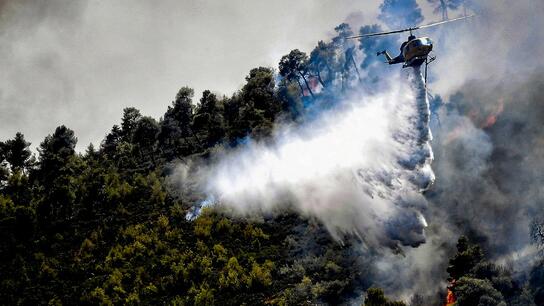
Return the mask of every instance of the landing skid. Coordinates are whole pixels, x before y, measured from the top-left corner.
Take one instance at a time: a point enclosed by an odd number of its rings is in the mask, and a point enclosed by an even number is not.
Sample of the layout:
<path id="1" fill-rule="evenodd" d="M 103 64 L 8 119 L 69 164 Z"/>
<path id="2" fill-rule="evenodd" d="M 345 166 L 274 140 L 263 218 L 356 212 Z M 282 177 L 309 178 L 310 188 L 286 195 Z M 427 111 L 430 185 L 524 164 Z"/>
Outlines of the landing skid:
<path id="1" fill-rule="evenodd" d="M 409 62 L 406 62 L 403 66 L 403 68 L 420 66 L 421 65 L 427 60 L 427 56 L 419 56 L 421 57 L 416 57 L 412 58 Z"/>
<path id="2" fill-rule="evenodd" d="M 424 57 L 419 57 L 413 58 L 410 62 L 406 63 L 402 66 L 402 68 L 413 67 L 418 67 L 424 64 L 425 66 L 424 74 L 424 78 L 425 88 L 427 84 L 428 65 L 433 62 L 436 58 L 436 56 L 426 56 Z"/>

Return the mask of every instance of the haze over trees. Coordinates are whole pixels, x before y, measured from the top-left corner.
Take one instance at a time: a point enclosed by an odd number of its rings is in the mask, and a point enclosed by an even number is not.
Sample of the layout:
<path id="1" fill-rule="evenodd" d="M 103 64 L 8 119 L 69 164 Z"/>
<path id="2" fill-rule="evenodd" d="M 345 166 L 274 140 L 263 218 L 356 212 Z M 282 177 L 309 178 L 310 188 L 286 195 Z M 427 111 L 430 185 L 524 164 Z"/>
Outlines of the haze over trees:
<path id="1" fill-rule="evenodd" d="M 448 12 L 448 10 L 455 10 L 459 8 L 460 6 L 465 4 L 465 0 L 426 0 L 434 6 L 434 11 L 435 13 L 440 12 L 442 16 L 442 19 L 445 20 L 449 19 Z"/>
<path id="2" fill-rule="evenodd" d="M 416 0 L 385 0 L 380 6 L 380 13 L 378 17 L 386 25 L 391 29 L 401 29 L 419 25 L 423 20 L 423 16 Z"/>

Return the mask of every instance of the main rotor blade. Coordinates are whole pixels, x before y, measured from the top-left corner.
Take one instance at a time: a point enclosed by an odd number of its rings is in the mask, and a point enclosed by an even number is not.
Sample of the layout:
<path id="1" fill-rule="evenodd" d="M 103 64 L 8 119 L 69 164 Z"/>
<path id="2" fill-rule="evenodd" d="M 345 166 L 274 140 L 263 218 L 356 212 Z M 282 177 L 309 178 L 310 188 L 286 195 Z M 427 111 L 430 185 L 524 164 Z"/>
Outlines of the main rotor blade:
<path id="1" fill-rule="evenodd" d="M 387 35 L 392 34 L 405 32 L 417 29 L 418 28 L 409 28 L 405 29 L 392 31 L 382 32 L 365 34 L 347 37 L 345 38 L 348 39 L 352 39 L 359 38 L 376 36 Z"/>
<path id="2" fill-rule="evenodd" d="M 461 20 L 470 18 L 476 16 L 474 15 L 470 15 L 468 16 L 464 16 L 452 19 L 436 22 L 420 26 L 416 27 L 415 28 L 415 29 L 419 29 L 431 27 L 447 23 Z"/>
<path id="3" fill-rule="evenodd" d="M 387 35 L 392 34 L 406 32 L 435 26 L 451 22 L 470 18 L 476 16 L 474 15 L 470 15 L 468 16 L 464 16 L 448 20 L 441 21 L 428 24 L 420 26 L 398 30 L 383 32 L 372 33 L 352 36 L 348 37 L 345 38 L 347 39 L 352 39 L 368 37 Z"/>

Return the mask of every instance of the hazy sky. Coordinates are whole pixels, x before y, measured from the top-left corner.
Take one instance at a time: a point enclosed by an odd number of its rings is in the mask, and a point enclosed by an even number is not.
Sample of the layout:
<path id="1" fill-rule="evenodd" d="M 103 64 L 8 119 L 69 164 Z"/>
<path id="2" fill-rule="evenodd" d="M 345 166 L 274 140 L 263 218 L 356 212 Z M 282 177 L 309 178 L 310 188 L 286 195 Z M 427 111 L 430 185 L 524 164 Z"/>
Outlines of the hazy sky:
<path id="1" fill-rule="evenodd" d="M 220 1 L 199 0 L 157 1 L 98 1 L 50 0 L 46 1 L 0 0 L 0 140 L 11 138 L 18 131 L 23 132 L 34 148 L 57 126 L 64 124 L 74 129 L 79 140 L 78 150 L 83 150 L 90 141 L 98 145 L 112 125 L 119 122 L 124 107 L 133 106 L 158 119 L 165 111 L 180 87 L 186 85 L 194 88 L 197 100 L 204 89 L 230 95 L 243 84 L 245 76 L 250 69 L 261 65 L 275 67 L 280 57 L 295 47 L 309 52 L 319 39 L 327 39 L 339 23 L 347 21 L 357 27 L 361 24 L 375 22 L 380 0 L 354 0 L 334 1 L 316 0 L 246 1 L 242 0 Z"/>

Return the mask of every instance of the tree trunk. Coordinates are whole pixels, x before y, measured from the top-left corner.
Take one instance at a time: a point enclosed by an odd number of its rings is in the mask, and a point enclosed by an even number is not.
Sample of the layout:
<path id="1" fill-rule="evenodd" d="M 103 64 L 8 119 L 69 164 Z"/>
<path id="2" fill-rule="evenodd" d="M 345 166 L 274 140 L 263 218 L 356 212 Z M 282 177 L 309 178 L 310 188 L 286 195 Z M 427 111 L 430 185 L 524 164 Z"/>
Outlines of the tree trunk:
<path id="1" fill-rule="evenodd" d="M 154 169 L 155 168 L 157 167 L 156 159 L 155 154 L 156 151 L 152 144 L 151 149 L 151 158 Z"/>
<path id="2" fill-rule="evenodd" d="M 298 84 L 301 91 L 301 94 L 304 95 L 304 90 L 298 78 L 297 80 L 297 84 Z"/>
<path id="3" fill-rule="evenodd" d="M 359 81 L 361 81 L 361 77 L 357 66 L 353 56 L 351 56 L 351 61 L 356 71 Z"/>
<path id="4" fill-rule="evenodd" d="M 197 134 L 197 133 L 194 132 L 192 128 L 190 128 L 188 129 L 191 134 L 196 140 L 198 147 L 198 149 L 203 150 L 202 142 L 201 141 Z"/>
<path id="5" fill-rule="evenodd" d="M 440 2 L 442 13 L 442 18 L 443 20 L 447 20 L 448 19 L 447 6 L 445 2 L 445 0 L 440 0 Z"/>
<path id="6" fill-rule="evenodd" d="M 315 97 L 304 75 L 301 71 L 298 71 L 300 75 L 303 79 L 306 86 L 309 91 L 309 92 L 312 97 L 312 98 L 316 98 Z"/>
<path id="7" fill-rule="evenodd" d="M 330 66 L 326 61 L 325 64 L 325 65 L 327 69 L 328 75 L 327 84 L 331 85 L 335 78 L 335 73 L 334 75 L 333 71 Z"/>
<path id="8" fill-rule="evenodd" d="M 317 72 L 317 76 L 320 83 L 324 88 L 325 86 L 325 85 L 322 79 L 320 74 L 320 70 L 318 68 Z"/>

